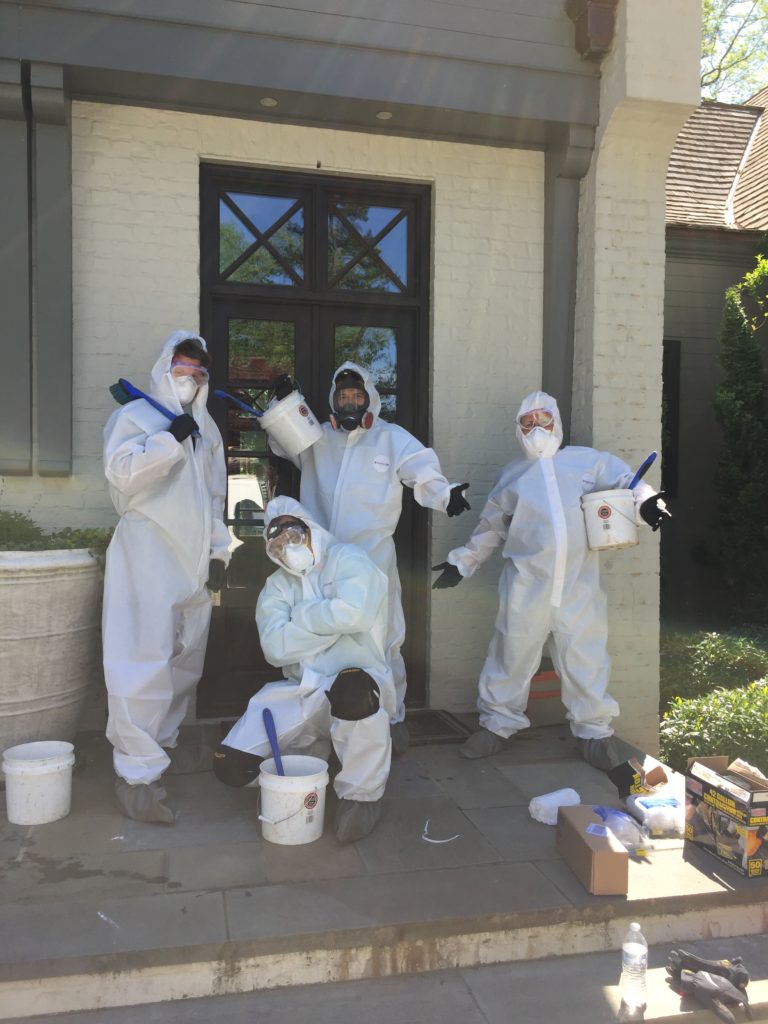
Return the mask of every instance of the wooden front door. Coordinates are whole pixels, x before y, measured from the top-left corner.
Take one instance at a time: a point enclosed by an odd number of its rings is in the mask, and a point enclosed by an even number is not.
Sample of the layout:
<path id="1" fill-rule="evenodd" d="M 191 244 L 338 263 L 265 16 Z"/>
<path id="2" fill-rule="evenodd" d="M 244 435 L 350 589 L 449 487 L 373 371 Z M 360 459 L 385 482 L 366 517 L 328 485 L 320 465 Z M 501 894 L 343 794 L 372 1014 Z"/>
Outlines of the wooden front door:
<path id="1" fill-rule="evenodd" d="M 219 388 L 258 402 L 280 373 L 289 373 L 298 381 L 310 406 L 321 421 L 328 419 L 330 384 L 334 368 L 349 358 L 369 368 L 382 398 L 382 417 L 401 425 L 426 442 L 427 379 L 429 191 L 426 187 L 285 173 L 279 174 L 205 165 L 201 170 L 201 221 L 202 331 L 213 357 L 211 392 Z M 271 455 L 255 420 L 211 396 L 209 408 L 224 436 L 228 472 L 227 521 L 234 542 L 228 581 L 213 612 L 204 676 L 198 689 L 198 718 L 240 715 L 254 691 L 282 674 L 263 659 L 254 619 L 255 603 L 265 579 L 276 568 L 265 556 L 262 535 L 264 506 L 275 493 L 299 495 L 299 475 L 290 464 Z M 408 704 L 415 707 L 425 703 L 426 515 L 407 493 L 396 541 L 407 629 L 404 653 L 409 679 Z"/>

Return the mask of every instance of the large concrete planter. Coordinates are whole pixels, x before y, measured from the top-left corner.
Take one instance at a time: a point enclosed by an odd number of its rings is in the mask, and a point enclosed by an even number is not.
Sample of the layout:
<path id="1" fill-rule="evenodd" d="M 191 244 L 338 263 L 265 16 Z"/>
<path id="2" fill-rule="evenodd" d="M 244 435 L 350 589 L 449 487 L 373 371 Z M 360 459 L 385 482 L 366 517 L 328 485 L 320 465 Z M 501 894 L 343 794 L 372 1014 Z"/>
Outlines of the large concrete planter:
<path id="1" fill-rule="evenodd" d="M 97 562 L 87 549 L 19 552 L 0 552 L 0 751 L 16 744 L 40 740 L 73 740 L 87 694 L 100 677 L 99 660 L 99 624 L 101 580 Z"/>

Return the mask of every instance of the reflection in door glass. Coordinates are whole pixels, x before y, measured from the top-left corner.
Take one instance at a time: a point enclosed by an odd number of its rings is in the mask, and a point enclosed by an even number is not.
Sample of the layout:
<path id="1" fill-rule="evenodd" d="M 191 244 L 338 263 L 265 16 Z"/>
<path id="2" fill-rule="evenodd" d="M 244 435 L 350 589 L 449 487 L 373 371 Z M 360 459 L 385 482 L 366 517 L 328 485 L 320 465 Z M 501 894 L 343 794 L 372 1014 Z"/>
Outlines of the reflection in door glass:
<path id="1" fill-rule="evenodd" d="M 227 507 L 227 521 L 232 526 L 235 537 L 241 540 L 248 536 L 260 536 L 263 525 L 263 511 L 273 492 L 276 480 L 268 458 L 246 457 L 231 457 L 227 458 L 228 484 Z"/>
<path id="2" fill-rule="evenodd" d="M 233 282 L 279 285 L 300 285 L 303 281 L 304 253 L 304 214 L 302 201 L 292 198 L 226 192 L 219 201 L 219 269 L 223 278 Z"/>
<path id="3" fill-rule="evenodd" d="M 335 366 L 347 361 L 352 361 L 370 371 L 373 383 L 380 395 L 382 404 L 381 418 L 390 422 L 396 422 L 397 354 L 397 337 L 394 329 L 389 327 L 350 325 L 335 325 Z"/>
<path id="4" fill-rule="evenodd" d="M 370 372 L 374 383 L 377 389 L 394 389 L 397 385 L 396 369 L 397 365 L 396 331 L 389 327 L 346 325 L 336 325 L 335 330 L 335 366 L 349 360 L 362 366 Z"/>
<path id="5" fill-rule="evenodd" d="M 273 495 L 277 476 L 271 466 L 269 458 L 231 457 L 227 459 L 228 480 L 227 521 L 231 538 L 230 550 L 231 559 L 227 576 L 227 591 L 237 590 L 250 591 L 260 589 L 265 578 L 264 550 L 263 541 L 264 508 Z M 251 621 L 254 614 L 251 605 Z"/>
<path id="6" fill-rule="evenodd" d="M 408 288 L 407 258 L 408 244 L 408 218 L 402 209 L 370 206 L 361 203 L 337 202 L 331 208 L 328 226 L 329 247 L 328 258 L 328 274 L 330 286 L 339 289 L 403 292 Z"/>
<path id="7" fill-rule="evenodd" d="M 294 374 L 295 326 L 292 322 L 250 319 L 229 319 L 228 324 L 229 380 L 235 382 L 273 383 L 283 373 Z"/>
<path id="8" fill-rule="evenodd" d="M 381 400 L 381 404 L 380 419 L 393 423 L 397 422 L 396 395 L 392 394 L 380 394 Z"/>
<path id="9" fill-rule="evenodd" d="M 227 411 L 227 449 L 249 452 L 261 455 L 267 455 L 268 451 L 265 432 L 259 426 L 257 418 L 230 406 Z M 247 404 L 264 406 L 265 393 L 257 389 L 235 388 L 236 396 L 241 399 Z"/>

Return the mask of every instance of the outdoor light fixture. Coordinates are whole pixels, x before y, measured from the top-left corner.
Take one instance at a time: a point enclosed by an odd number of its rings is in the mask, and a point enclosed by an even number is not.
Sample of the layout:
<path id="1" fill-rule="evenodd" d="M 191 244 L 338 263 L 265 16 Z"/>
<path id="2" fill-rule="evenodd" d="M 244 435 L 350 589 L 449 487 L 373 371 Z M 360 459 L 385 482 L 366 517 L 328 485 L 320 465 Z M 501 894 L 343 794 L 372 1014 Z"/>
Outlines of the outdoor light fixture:
<path id="1" fill-rule="evenodd" d="M 278 106 L 278 101 L 272 97 L 267 97 L 260 98 L 259 103 L 264 107 L 270 108 Z"/>
<path id="2" fill-rule="evenodd" d="M 386 121 L 392 119 L 393 115 L 390 111 L 384 110 L 377 112 L 375 116 L 377 120 Z"/>

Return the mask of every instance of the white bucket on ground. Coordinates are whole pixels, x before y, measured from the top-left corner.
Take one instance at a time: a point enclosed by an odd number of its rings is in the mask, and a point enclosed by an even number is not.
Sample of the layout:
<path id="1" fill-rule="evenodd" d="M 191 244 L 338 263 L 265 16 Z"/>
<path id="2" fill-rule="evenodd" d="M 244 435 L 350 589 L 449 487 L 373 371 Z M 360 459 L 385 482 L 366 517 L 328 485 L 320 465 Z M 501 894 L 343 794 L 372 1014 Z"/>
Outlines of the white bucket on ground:
<path id="1" fill-rule="evenodd" d="M 631 547 L 639 544 L 638 531 L 635 519 L 635 508 L 633 492 L 627 489 L 613 489 L 585 494 L 580 498 L 586 526 L 588 546 L 592 550 L 598 551 Z"/>
<path id="2" fill-rule="evenodd" d="M 323 830 L 325 803 L 325 790 L 329 780 L 327 763 L 322 759 L 306 755 L 283 755 L 281 759 L 285 775 L 278 775 L 274 759 L 270 758 L 261 764 L 259 777 L 261 796 L 261 810 L 262 834 L 264 839 L 280 845 L 299 845 L 313 842 L 321 837 Z"/>
<path id="3" fill-rule="evenodd" d="M 322 428 L 300 392 L 294 391 L 266 411 L 260 418 L 260 424 L 286 452 L 290 456 L 296 456 L 316 442 L 322 435 Z"/>
<path id="4" fill-rule="evenodd" d="M 71 786 L 74 749 L 72 743 L 61 741 L 37 741 L 10 747 L 4 751 L 2 767 L 5 775 L 7 816 L 10 823 L 24 825 L 36 825 L 56 821 L 69 814 L 71 803 Z"/>

